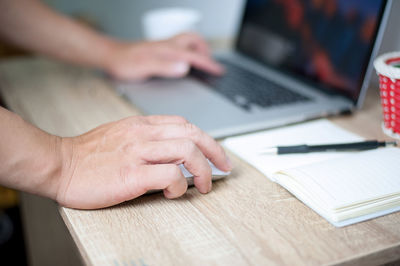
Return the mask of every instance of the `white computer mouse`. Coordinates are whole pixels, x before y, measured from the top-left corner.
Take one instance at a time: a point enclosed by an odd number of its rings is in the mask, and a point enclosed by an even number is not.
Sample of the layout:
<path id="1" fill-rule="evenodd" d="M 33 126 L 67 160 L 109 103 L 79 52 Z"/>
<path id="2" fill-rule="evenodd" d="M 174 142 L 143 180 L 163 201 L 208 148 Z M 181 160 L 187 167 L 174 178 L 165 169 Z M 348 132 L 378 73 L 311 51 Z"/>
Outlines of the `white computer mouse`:
<path id="1" fill-rule="evenodd" d="M 209 165 L 210 164 L 212 171 L 212 179 L 213 181 L 221 179 L 229 175 L 231 173 L 222 171 L 216 167 L 215 166 L 212 162 L 208 161 Z M 188 186 L 192 186 L 194 185 L 194 181 L 193 174 L 192 174 L 185 168 L 183 164 L 180 164 L 179 166 L 184 176 L 187 180 L 188 184 Z M 147 191 L 146 194 L 149 194 L 161 191 L 162 190 L 149 190 L 151 191 Z"/>
<path id="2" fill-rule="evenodd" d="M 215 166 L 212 162 L 208 161 L 209 165 L 210 164 L 212 171 L 212 179 L 213 181 L 221 179 L 229 175 L 231 173 L 222 171 Z M 194 185 L 194 181 L 193 176 L 183 165 L 184 164 L 180 164 L 179 166 L 183 174 L 187 180 L 189 186 L 190 186 Z"/>

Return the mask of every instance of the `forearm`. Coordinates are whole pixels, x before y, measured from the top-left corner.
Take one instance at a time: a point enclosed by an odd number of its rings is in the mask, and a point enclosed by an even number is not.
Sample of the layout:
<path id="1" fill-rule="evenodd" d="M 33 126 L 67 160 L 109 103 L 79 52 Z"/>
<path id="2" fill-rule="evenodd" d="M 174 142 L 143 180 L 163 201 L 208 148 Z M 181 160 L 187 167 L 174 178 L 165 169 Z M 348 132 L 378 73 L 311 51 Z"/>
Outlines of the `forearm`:
<path id="1" fill-rule="evenodd" d="M 61 156 L 59 150 L 61 139 L 58 137 L 50 135 L 28 123 L 18 116 L 0 107 L 0 120 L 1 124 L 0 131 L 0 184 L 12 188 L 48 197 L 55 199 L 58 187 L 58 180 L 61 173 Z"/>
<path id="2" fill-rule="evenodd" d="M 66 61 L 82 65 L 101 68 L 106 68 L 111 52 L 116 46 L 120 45 L 117 41 L 100 34 L 85 26 L 61 14 L 55 12 L 46 6 L 38 0 L 0 0 L 0 34 L 8 41 L 14 44 L 32 51 Z"/>

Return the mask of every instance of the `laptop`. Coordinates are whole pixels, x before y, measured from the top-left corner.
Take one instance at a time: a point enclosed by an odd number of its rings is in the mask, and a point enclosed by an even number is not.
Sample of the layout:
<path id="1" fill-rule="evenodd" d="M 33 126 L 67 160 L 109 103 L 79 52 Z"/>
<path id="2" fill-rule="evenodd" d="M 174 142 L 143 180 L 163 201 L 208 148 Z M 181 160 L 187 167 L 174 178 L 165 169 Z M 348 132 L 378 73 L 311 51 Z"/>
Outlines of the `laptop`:
<path id="1" fill-rule="evenodd" d="M 248 0 L 245 6 L 238 35 L 233 50 L 216 52 L 214 57 L 226 67 L 226 74 L 219 78 L 194 69 L 188 77 L 180 79 L 154 79 L 144 82 L 117 85 L 117 90 L 125 97 L 146 114 L 181 115 L 214 137 L 220 138 L 346 112 L 350 112 L 362 106 L 372 70 L 372 62 L 381 42 L 391 5 L 391 0 L 331 0 L 327 1 L 307 0 Z"/>

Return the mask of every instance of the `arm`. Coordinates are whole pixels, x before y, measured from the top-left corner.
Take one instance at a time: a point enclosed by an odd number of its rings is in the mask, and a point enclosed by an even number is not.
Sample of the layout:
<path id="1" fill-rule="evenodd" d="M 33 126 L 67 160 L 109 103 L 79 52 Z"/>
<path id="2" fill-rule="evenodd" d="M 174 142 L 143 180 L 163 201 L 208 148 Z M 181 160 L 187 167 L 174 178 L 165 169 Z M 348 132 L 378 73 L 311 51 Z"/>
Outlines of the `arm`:
<path id="1" fill-rule="evenodd" d="M 231 166 L 222 148 L 213 139 L 181 117 L 167 116 L 130 117 L 122 120 L 102 125 L 80 136 L 69 138 L 63 138 L 50 135 L 26 122 L 16 115 L 0 107 L 0 120 L 2 124 L 0 132 L 0 184 L 13 188 L 51 198 L 68 207 L 87 209 L 107 207 L 135 198 L 152 189 L 162 189 L 167 198 L 175 198 L 181 196 L 187 190 L 187 183 L 178 166 L 181 162 L 194 175 L 195 185 L 201 193 L 206 193 L 211 190 L 211 170 L 206 160 L 207 156 L 220 170 L 229 171 Z"/>
<path id="2" fill-rule="evenodd" d="M 106 64 L 107 58 L 117 41 L 98 34 L 85 26 L 78 23 L 61 14 L 54 12 L 38 0 L 12 0 L 14 1 L 0 0 L 0 7 L 1 12 L 0 21 L 0 34 L 6 39 L 14 44 L 32 51 L 43 54 L 74 63 L 84 65 L 100 67 Z"/>
<path id="3" fill-rule="evenodd" d="M 119 41 L 98 33 L 87 27 L 67 17 L 52 10 L 38 0 L 0 0 L 0 34 L 7 40 L 21 47 L 62 60 L 78 64 L 102 69 L 117 78 L 124 79 L 143 79 L 152 76 L 180 77 L 186 74 L 191 65 L 215 74 L 222 74 L 222 68 L 210 58 L 207 45 L 200 37 L 193 34 L 185 34 L 166 41 L 156 42 L 146 42 L 136 43 Z"/>
<path id="4" fill-rule="evenodd" d="M 61 172 L 61 158 L 58 150 L 61 142 L 61 138 L 50 135 L 26 122 L 19 116 L 0 107 L 0 119 L 1 123 L 0 132 L 0 184 L 20 190 L 38 194 L 49 197 L 55 199 L 57 192 L 57 177 Z"/>

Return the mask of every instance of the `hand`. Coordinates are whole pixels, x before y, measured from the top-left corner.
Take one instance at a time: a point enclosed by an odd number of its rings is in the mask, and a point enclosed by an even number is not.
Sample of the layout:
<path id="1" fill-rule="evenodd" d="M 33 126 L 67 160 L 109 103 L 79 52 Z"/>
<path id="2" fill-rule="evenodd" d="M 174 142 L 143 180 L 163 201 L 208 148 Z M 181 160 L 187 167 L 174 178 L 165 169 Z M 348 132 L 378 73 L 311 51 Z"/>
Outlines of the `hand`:
<path id="1" fill-rule="evenodd" d="M 149 190 L 162 189 L 166 198 L 175 198 L 184 194 L 187 189 L 187 183 L 178 166 L 181 162 L 194 176 L 194 182 L 197 189 L 202 193 L 208 193 L 211 189 L 211 169 L 205 158 L 209 158 L 222 171 L 231 171 L 231 165 L 223 149 L 216 141 L 195 126 L 187 122 L 184 118 L 175 116 L 135 116 L 100 126 L 89 132 L 78 137 L 62 139 L 61 146 L 63 162 L 62 172 L 57 191 L 56 200 L 61 204 L 68 207 L 86 209 L 99 208 L 114 205 L 137 197 Z"/>
<path id="2" fill-rule="evenodd" d="M 113 47 L 105 67 L 106 71 L 114 77 L 123 80 L 142 80 L 153 76 L 164 77 L 173 77 L 173 78 L 185 76 L 188 72 L 191 66 L 218 76 L 223 73 L 223 68 L 211 58 L 208 46 L 204 40 L 198 35 L 191 33 L 186 33 L 174 37 L 164 41 L 120 44 Z"/>

